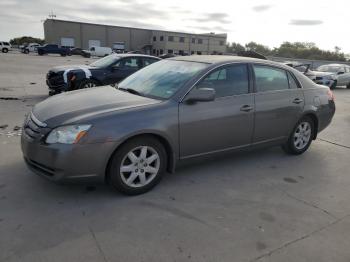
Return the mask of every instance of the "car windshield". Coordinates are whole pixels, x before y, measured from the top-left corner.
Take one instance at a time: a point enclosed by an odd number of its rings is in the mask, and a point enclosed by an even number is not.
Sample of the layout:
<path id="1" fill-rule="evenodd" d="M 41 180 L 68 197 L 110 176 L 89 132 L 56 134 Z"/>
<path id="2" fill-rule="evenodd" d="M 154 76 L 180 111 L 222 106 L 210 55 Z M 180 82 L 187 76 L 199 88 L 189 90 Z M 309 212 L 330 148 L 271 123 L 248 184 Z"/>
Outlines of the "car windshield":
<path id="1" fill-rule="evenodd" d="M 168 99 L 180 89 L 184 83 L 191 79 L 197 73 L 209 65 L 204 63 L 182 61 L 170 60 L 164 60 L 152 64 L 133 74 L 120 83 L 119 82 L 118 89 L 131 90 L 141 95 L 162 99 Z"/>
<path id="2" fill-rule="evenodd" d="M 121 58 L 115 54 L 111 54 L 111 55 L 105 57 L 94 62 L 90 64 L 90 66 L 95 67 L 101 68 L 110 66 L 110 65 L 114 63 Z"/>
<path id="3" fill-rule="evenodd" d="M 318 67 L 317 71 L 326 72 L 333 72 L 335 73 L 341 70 L 341 67 L 339 66 L 324 66 L 326 65 Z"/>

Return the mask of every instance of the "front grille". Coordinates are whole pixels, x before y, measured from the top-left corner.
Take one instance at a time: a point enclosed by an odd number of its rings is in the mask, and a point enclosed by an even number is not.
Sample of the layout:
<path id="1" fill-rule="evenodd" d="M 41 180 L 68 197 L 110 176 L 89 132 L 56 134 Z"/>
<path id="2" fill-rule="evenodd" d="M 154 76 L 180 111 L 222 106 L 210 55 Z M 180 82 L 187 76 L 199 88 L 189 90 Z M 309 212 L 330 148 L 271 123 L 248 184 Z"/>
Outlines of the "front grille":
<path id="1" fill-rule="evenodd" d="M 42 139 L 48 131 L 48 128 L 45 128 L 46 125 L 35 118 L 35 117 L 32 113 L 27 116 L 27 117 L 23 127 L 25 134 L 33 140 L 36 141 L 38 141 Z"/>
<path id="2" fill-rule="evenodd" d="M 64 85 L 64 83 L 63 72 L 56 73 L 56 72 L 49 71 L 47 75 L 47 80 L 51 87 L 52 86 L 60 86 Z"/>

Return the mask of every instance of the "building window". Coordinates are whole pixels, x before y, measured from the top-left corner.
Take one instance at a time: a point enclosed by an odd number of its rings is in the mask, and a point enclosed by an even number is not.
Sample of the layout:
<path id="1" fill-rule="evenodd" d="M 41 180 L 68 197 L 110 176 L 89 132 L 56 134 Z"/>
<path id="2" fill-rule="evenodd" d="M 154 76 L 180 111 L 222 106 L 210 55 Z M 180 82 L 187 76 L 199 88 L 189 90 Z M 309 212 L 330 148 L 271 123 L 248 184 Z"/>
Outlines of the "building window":
<path id="1" fill-rule="evenodd" d="M 195 44 L 195 38 L 192 38 L 192 43 Z"/>
<path id="2" fill-rule="evenodd" d="M 168 53 L 169 54 L 173 54 L 173 50 L 170 50 L 169 48 Z"/>
<path id="3" fill-rule="evenodd" d="M 203 53 L 201 51 L 197 51 L 197 55 L 201 55 Z"/>
<path id="4" fill-rule="evenodd" d="M 222 46 L 224 45 L 224 41 L 220 41 L 219 45 L 220 43 L 220 46 Z"/>
<path id="5" fill-rule="evenodd" d="M 185 42 L 185 37 L 180 37 L 179 40 L 179 42 Z"/>
<path id="6" fill-rule="evenodd" d="M 163 41 L 164 40 L 164 36 L 160 36 L 160 41 Z"/>
<path id="7" fill-rule="evenodd" d="M 156 39 L 156 36 L 153 36 L 153 40 L 155 43 Z"/>
<path id="8" fill-rule="evenodd" d="M 164 54 L 163 53 L 163 49 L 160 49 L 160 55 Z"/>
<path id="9" fill-rule="evenodd" d="M 153 53 L 155 56 L 156 52 L 156 49 L 153 49 Z"/>
<path id="10" fill-rule="evenodd" d="M 198 44 L 203 44 L 203 39 L 198 39 Z"/>
<path id="11" fill-rule="evenodd" d="M 173 42 L 174 40 L 174 36 L 168 36 L 168 40 L 169 42 Z"/>

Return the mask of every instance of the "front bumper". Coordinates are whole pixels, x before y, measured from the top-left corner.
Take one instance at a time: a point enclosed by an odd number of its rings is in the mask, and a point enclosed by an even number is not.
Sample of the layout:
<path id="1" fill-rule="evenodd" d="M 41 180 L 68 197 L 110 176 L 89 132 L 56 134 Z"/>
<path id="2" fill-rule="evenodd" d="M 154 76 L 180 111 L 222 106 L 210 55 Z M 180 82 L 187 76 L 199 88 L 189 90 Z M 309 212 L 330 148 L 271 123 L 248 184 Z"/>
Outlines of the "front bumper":
<path id="1" fill-rule="evenodd" d="M 50 180 L 57 182 L 103 182 L 105 179 L 105 174 L 108 161 L 114 149 L 115 144 L 111 142 L 90 144 L 76 144 L 72 145 L 58 144 L 47 144 L 38 141 L 34 141 L 23 132 L 21 139 L 21 147 L 24 159 L 27 165 L 33 172 Z"/>

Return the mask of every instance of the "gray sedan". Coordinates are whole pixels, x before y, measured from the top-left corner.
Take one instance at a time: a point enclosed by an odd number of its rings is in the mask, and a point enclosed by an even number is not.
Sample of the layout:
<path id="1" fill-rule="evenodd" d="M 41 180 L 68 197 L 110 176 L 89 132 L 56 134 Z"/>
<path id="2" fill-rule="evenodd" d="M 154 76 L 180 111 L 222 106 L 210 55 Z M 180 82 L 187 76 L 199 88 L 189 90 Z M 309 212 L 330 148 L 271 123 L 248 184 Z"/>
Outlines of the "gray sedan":
<path id="1" fill-rule="evenodd" d="M 36 173 L 54 181 L 105 181 L 120 192 L 127 194 L 139 194 L 148 191 L 158 183 L 165 171 L 173 172 L 178 163 L 184 160 L 224 152 L 249 148 L 280 145 L 287 153 L 297 155 L 306 151 L 319 132 L 329 125 L 335 112 L 334 96 L 328 87 L 317 85 L 305 76 L 292 68 L 273 62 L 256 59 L 228 56 L 190 56 L 172 58 L 155 63 L 139 71 L 122 81 L 117 88 L 108 86 L 70 92 L 49 98 L 35 106 L 25 121 L 21 141 L 24 158 L 29 168 Z"/>

